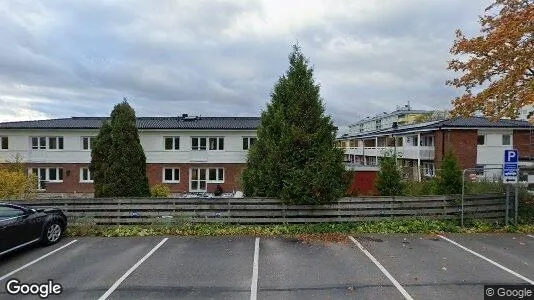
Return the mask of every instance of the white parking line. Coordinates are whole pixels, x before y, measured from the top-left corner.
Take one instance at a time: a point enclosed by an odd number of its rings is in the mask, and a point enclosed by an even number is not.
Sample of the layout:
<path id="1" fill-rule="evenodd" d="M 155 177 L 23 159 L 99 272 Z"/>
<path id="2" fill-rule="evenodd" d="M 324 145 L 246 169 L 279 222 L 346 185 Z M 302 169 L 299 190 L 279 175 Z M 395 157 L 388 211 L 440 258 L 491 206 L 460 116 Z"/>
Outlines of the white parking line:
<path id="1" fill-rule="evenodd" d="M 1 281 L 7 278 L 24 269 L 34 264 L 51 255 L 67 247 L 76 242 L 78 240 L 74 240 L 70 242 L 46 254 L 22 266 L 0 277 L 0 281 Z"/>
<path id="2" fill-rule="evenodd" d="M 526 235 L 529 237 L 534 238 L 534 235 Z"/>
<path id="3" fill-rule="evenodd" d="M 252 300 L 256 300 L 257 298 L 258 277 L 258 271 L 259 251 L 259 244 L 260 238 L 256 238 L 255 241 L 255 247 L 253 263 L 253 272 L 251 284 L 251 295 L 250 299 Z"/>
<path id="4" fill-rule="evenodd" d="M 384 275 L 388 278 L 407 300 L 413 300 L 413 299 L 407 292 L 390 273 L 373 257 L 371 253 L 366 250 L 354 237 L 350 236 L 349 235 L 350 240 L 357 245 L 360 250 L 365 254 L 366 254 L 371 261 L 381 270 Z"/>
<path id="5" fill-rule="evenodd" d="M 159 243 L 134 265 L 124 274 L 109 288 L 107 292 L 98 299 L 100 300 L 104 300 L 108 298 L 125 279 L 134 271 L 146 260 L 160 247 L 168 240 L 168 238 L 164 238 L 163 240 L 159 242 Z"/>
<path id="6" fill-rule="evenodd" d="M 456 242 L 441 235 L 437 235 L 447 241 L 474 255 L 487 261 L 492 264 L 513 275 L 533 285 L 534 285 L 534 281 L 514 271 L 509 269 L 490 259 Z"/>

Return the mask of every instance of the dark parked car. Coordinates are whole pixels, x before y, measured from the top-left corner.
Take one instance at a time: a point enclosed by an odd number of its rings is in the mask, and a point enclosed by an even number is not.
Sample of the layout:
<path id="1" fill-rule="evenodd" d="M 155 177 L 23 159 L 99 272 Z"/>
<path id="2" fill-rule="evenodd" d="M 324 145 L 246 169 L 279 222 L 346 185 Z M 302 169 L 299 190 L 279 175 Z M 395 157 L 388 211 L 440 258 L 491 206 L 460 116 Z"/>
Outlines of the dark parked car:
<path id="1" fill-rule="evenodd" d="M 0 203 L 0 255 L 2 255 L 25 246 L 36 243 L 41 243 L 45 245 L 50 245 L 59 241 L 65 231 L 67 224 L 67 219 L 63 212 L 59 209 L 34 209 L 26 206 L 4 203 Z"/>

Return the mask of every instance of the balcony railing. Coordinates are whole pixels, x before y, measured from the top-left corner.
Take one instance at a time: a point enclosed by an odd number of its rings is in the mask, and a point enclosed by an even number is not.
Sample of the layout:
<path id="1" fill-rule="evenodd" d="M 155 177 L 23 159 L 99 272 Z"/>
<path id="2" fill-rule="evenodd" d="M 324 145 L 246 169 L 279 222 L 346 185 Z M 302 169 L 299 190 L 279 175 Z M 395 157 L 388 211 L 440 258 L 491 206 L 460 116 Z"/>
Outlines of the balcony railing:
<path id="1" fill-rule="evenodd" d="M 434 146 L 404 146 L 402 147 L 348 147 L 342 148 L 345 150 L 345 154 L 353 155 L 372 156 L 376 156 L 380 157 L 385 156 L 386 153 L 397 153 L 399 157 L 404 158 L 411 159 L 434 160 L 435 156 L 435 150 Z"/>

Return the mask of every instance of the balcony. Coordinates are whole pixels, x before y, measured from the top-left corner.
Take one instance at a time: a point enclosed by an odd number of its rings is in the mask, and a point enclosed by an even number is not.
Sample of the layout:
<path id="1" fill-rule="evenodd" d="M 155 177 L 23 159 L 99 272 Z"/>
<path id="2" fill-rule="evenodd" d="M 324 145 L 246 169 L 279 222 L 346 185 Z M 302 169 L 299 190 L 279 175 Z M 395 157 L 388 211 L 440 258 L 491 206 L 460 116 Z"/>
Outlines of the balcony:
<path id="1" fill-rule="evenodd" d="M 413 159 L 430 160 L 434 160 L 435 156 L 435 150 L 434 146 L 406 146 L 404 147 L 350 147 L 342 148 L 345 150 L 345 154 L 354 155 L 376 156 L 381 157 L 385 155 L 385 153 L 392 153 L 396 152 L 401 158 Z"/>

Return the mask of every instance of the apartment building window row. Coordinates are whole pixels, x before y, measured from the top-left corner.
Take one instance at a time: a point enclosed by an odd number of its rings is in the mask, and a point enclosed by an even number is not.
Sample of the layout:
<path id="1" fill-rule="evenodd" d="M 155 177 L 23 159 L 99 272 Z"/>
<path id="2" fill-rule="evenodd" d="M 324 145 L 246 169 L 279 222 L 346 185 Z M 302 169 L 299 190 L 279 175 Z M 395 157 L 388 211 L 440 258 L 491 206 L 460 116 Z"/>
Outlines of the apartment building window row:
<path id="1" fill-rule="evenodd" d="M 94 145 L 95 137 L 82 137 L 82 149 L 85 150 L 92 150 Z"/>
<path id="2" fill-rule="evenodd" d="M 83 183 L 92 183 L 93 181 L 93 179 L 90 171 L 89 168 L 85 167 L 87 168 L 80 168 L 80 182 Z"/>
<path id="3" fill-rule="evenodd" d="M 60 150 L 64 149 L 64 138 L 60 136 L 55 136 L 57 137 L 31 137 L 31 141 L 32 149 L 49 150 Z"/>
<path id="4" fill-rule="evenodd" d="M 191 138 L 192 144 L 192 150 L 224 150 L 224 137 L 193 137 Z"/>
<path id="5" fill-rule="evenodd" d="M 0 139 L 0 150 L 8 150 L 9 148 L 9 140 L 7 136 L 1 136 Z"/>
<path id="6" fill-rule="evenodd" d="M 253 137 L 243 137 L 243 150 L 249 150 L 257 140 L 257 138 Z"/>
<path id="7" fill-rule="evenodd" d="M 180 148 L 180 137 L 174 136 L 172 137 L 164 137 L 164 149 L 167 150 L 179 150 Z"/>
<path id="8" fill-rule="evenodd" d="M 63 182 L 63 169 L 61 168 L 31 168 L 31 174 L 34 174 L 38 179 L 38 184 L 37 188 L 41 190 L 45 188 L 45 182 L 54 182 L 59 183 Z"/>

